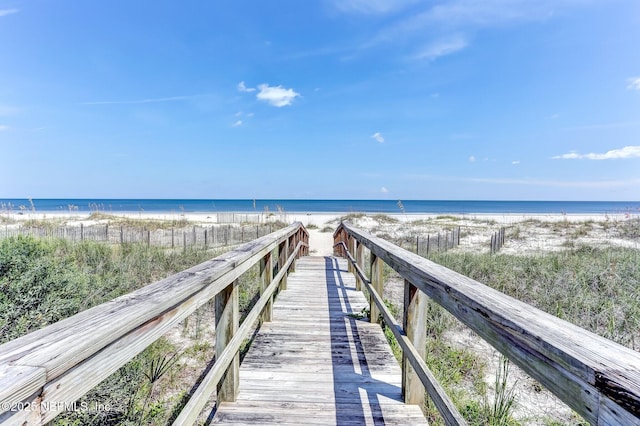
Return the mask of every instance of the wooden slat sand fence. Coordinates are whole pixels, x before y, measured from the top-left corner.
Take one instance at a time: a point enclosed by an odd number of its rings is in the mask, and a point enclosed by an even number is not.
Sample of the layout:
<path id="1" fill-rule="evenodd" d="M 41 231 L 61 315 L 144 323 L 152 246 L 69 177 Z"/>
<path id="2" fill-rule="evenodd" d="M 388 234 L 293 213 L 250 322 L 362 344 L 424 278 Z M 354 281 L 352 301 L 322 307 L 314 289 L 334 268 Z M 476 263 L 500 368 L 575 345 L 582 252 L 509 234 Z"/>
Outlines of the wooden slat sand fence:
<path id="1" fill-rule="evenodd" d="M 342 223 L 333 234 L 337 254 L 348 257 L 351 270 L 356 274 L 358 286 L 365 286 L 370 294 L 371 317 L 375 322 L 381 314 L 403 349 L 405 382 L 404 388 L 407 402 L 423 398 L 424 387 L 447 424 L 464 424 L 463 420 L 424 362 L 421 351 L 425 348 L 426 295 L 438 303 L 591 423 L 597 425 L 640 425 L 640 353 L 625 347 L 551 315 L 469 278 L 394 245 L 346 223 Z M 383 292 L 382 261 L 405 278 L 404 325 L 397 324 L 381 298 Z M 364 247 L 370 251 L 371 277 L 366 277 L 363 271 Z"/>
<path id="2" fill-rule="evenodd" d="M 0 239 L 26 235 L 44 239 L 63 239 L 74 242 L 91 241 L 114 244 L 123 244 L 138 243 L 157 246 L 176 248 L 198 247 L 211 248 L 225 247 L 245 243 L 268 234 L 281 227 L 278 223 L 270 223 L 234 225 L 229 224 L 204 226 L 199 225 L 153 229 L 143 227 L 118 224 L 99 224 L 85 225 L 81 223 L 77 225 L 57 226 L 8 226 L 0 227 Z"/>
<path id="3" fill-rule="evenodd" d="M 216 362 L 190 397 L 174 424 L 192 424 L 199 415 L 207 400 L 217 388 L 217 400 L 234 400 L 238 387 L 239 349 L 258 317 L 271 315 L 273 297 L 279 287 L 285 282 L 288 271 L 294 268 L 295 259 L 308 253 L 308 233 L 300 222 L 250 242 L 222 255 L 111 301 L 95 307 L 0 346 L 0 425 L 44 425 L 86 393 L 210 299 L 216 298 Z M 261 296 L 240 327 L 238 310 L 239 303 L 238 278 L 256 264 L 260 265 L 263 288 Z"/>

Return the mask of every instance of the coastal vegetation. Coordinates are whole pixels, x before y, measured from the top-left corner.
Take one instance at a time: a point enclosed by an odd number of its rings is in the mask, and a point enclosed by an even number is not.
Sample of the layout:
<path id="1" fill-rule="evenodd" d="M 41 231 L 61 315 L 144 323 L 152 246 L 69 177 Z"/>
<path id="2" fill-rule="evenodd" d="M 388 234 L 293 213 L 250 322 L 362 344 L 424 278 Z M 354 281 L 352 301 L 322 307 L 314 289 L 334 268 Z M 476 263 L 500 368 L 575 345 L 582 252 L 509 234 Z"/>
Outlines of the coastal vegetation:
<path id="1" fill-rule="evenodd" d="M 640 219 L 632 216 L 626 220 L 582 221 L 530 219 L 506 225 L 506 245 L 496 254 L 490 254 L 488 239 L 499 223 L 492 219 L 474 219 L 444 216 L 410 222 L 383 215 L 352 214 L 347 217 L 358 225 L 413 251 L 417 236 L 461 227 L 461 244 L 447 251 L 420 252 L 431 260 L 568 321 L 636 350 L 640 350 Z M 214 257 L 218 252 L 199 246 L 172 249 L 137 243 L 105 244 L 88 241 L 72 242 L 54 238 L 39 239 L 27 235 L 0 240 L 0 344 Z M 427 324 L 427 363 L 470 424 L 489 425 L 544 424 L 548 425 L 581 424 L 582 420 L 557 401 L 542 408 L 536 406 L 537 398 L 552 399 L 541 386 L 503 359 L 438 304 L 430 300 Z M 207 303 L 177 328 L 153 344 L 84 397 L 82 401 L 90 407 L 108 403 L 110 411 L 90 410 L 62 414 L 53 423 L 59 425 L 82 424 L 166 424 L 185 402 L 188 391 L 213 358 L 213 303 Z M 400 316 L 402 279 L 389 267 L 383 269 L 386 302 L 396 317 Z M 255 267 L 241 277 L 241 310 L 247 312 L 259 294 L 258 271 Z M 443 424 L 431 402 L 425 402 L 424 410 L 431 424 Z M 335 227 L 330 224 L 309 228 L 328 237 Z M 386 333 L 397 358 L 401 352 L 388 329 Z M 94 220 L 112 220 L 101 216 Z"/>
<path id="2" fill-rule="evenodd" d="M 59 239 L 39 239 L 29 236 L 19 236 L 0 240 L 0 343 L 4 343 L 153 282 L 216 256 L 218 252 L 196 247 L 174 250 L 140 244 L 110 245 L 87 241 L 71 242 Z M 110 425 L 166 424 L 175 409 L 185 403 L 185 395 L 213 358 L 213 340 L 214 309 L 211 301 L 195 312 L 176 329 L 157 341 L 83 397 L 78 403 L 90 408 L 62 414 L 54 420 L 53 425 Z M 259 285 L 257 268 L 253 268 L 240 278 L 240 293 L 241 313 L 248 311 L 258 297 Z M 97 407 L 110 407 L 106 411 Z"/>
<path id="3" fill-rule="evenodd" d="M 552 314 L 635 350 L 640 350 L 640 252 L 635 231 L 639 219 L 631 218 L 623 221 L 534 221 L 519 222 L 507 227 L 505 251 L 491 254 L 487 240 L 496 224 L 489 221 L 464 220 L 461 246 L 448 251 L 433 251 L 428 254 L 429 259 Z M 425 360 L 469 424 L 488 425 L 543 424 L 547 425 L 586 424 L 583 420 L 515 366 L 508 364 L 487 344 L 436 303 L 430 300 L 427 323 L 427 355 Z M 402 305 L 402 278 L 388 267 L 384 267 L 385 297 L 397 313 Z M 362 218 L 356 225 L 399 244 L 406 240 L 406 234 L 397 231 L 400 225 L 382 227 Z M 459 221 L 446 216 L 412 223 L 411 233 L 432 232 L 438 227 L 446 228 Z M 427 400 L 424 409 L 430 424 L 443 424 L 434 405 Z M 391 333 L 386 333 L 393 349 L 396 345 Z M 404 244 L 405 248 L 415 251 L 415 245 Z M 484 233 L 486 240 L 479 238 Z"/>

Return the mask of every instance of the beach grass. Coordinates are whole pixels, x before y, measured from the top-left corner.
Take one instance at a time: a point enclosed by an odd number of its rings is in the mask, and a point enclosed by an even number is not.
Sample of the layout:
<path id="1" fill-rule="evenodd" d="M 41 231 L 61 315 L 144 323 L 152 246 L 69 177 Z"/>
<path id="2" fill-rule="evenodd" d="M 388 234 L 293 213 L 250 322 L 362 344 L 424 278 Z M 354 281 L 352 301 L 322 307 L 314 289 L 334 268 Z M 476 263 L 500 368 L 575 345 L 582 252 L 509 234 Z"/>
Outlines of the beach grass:
<path id="1" fill-rule="evenodd" d="M 58 239 L 38 239 L 29 235 L 0 239 L 0 344 L 9 341 L 70 316 L 76 313 L 112 299 L 216 256 L 216 252 L 199 248 L 172 250 L 141 244 L 110 245 L 86 241 L 76 243 Z M 213 357 L 212 337 L 213 303 L 207 303 L 183 322 L 183 338 L 162 337 L 79 400 L 90 408 L 102 404 L 110 407 L 109 413 L 90 410 L 62 414 L 53 421 L 53 425 L 85 424 L 166 424 L 173 411 L 171 407 L 180 403 L 179 390 L 191 387 Z M 256 301 L 261 290 L 257 265 L 240 278 L 240 305 L 242 318 Z"/>

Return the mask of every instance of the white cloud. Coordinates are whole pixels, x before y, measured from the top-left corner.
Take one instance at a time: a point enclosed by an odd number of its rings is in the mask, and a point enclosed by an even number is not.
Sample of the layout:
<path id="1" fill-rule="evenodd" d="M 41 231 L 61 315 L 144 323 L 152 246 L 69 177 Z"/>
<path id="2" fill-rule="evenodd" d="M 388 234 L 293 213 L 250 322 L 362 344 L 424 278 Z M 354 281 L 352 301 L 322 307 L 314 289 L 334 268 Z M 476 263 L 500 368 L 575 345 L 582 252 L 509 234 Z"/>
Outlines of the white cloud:
<path id="1" fill-rule="evenodd" d="M 385 140 L 381 133 L 377 132 L 370 137 L 372 138 L 378 142 L 380 143 L 384 143 L 385 141 Z"/>
<path id="2" fill-rule="evenodd" d="M 6 16 L 11 14 L 18 13 L 19 11 L 19 9 L 15 9 L 15 8 L 13 9 L 0 9 L 0 17 Z"/>
<path id="3" fill-rule="evenodd" d="M 242 126 L 243 122 L 242 120 L 237 120 L 236 122 L 232 124 L 232 127 L 238 127 Z"/>
<path id="4" fill-rule="evenodd" d="M 5 131 L 9 130 L 9 126 L 5 125 L 0 125 L 0 131 Z"/>
<path id="5" fill-rule="evenodd" d="M 264 101 L 275 107 L 282 107 L 291 105 L 294 99 L 301 95 L 292 89 L 286 89 L 281 86 L 270 86 L 267 84 L 262 84 L 258 86 L 259 91 L 255 97 L 259 100 Z"/>
<path id="6" fill-rule="evenodd" d="M 601 160 L 615 159 L 636 158 L 640 157 L 640 146 L 627 146 L 620 149 L 611 150 L 604 153 L 593 153 L 581 154 L 574 151 L 564 154 L 552 157 L 552 159 L 578 159 Z"/>
<path id="7" fill-rule="evenodd" d="M 515 160 L 511 162 L 511 164 L 516 165 L 520 164 L 520 160 Z"/>
<path id="8" fill-rule="evenodd" d="M 475 155 L 474 157 L 473 155 L 469 157 L 468 161 L 471 162 L 475 162 L 476 160 Z"/>
<path id="9" fill-rule="evenodd" d="M 434 60 L 439 57 L 451 54 L 463 49 L 468 46 L 467 41 L 461 36 L 454 36 L 449 38 L 443 39 L 430 44 L 424 48 L 415 55 L 415 59 L 421 59 Z"/>
<path id="10" fill-rule="evenodd" d="M 381 186 L 380 192 L 383 193 L 387 193 L 389 192 L 387 188 L 383 186 L 382 188 Z"/>
<path id="11" fill-rule="evenodd" d="M 632 90 L 636 90 L 640 91 L 640 77 L 632 77 L 634 78 L 630 78 L 627 80 L 629 84 L 628 83 L 627 89 Z"/>
<path id="12" fill-rule="evenodd" d="M 255 88 L 251 88 L 246 86 L 244 81 L 241 81 L 237 86 L 238 91 L 243 92 L 253 92 L 257 90 Z"/>

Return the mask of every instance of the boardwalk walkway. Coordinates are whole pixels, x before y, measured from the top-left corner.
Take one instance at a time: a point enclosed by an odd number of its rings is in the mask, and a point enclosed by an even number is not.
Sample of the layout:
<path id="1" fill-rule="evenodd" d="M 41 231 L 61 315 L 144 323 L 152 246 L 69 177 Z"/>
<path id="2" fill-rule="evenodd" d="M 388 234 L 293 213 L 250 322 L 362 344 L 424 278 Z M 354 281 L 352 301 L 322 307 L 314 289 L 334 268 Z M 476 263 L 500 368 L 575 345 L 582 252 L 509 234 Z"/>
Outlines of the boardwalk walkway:
<path id="1" fill-rule="evenodd" d="M 427 424 L 418 406 L 403 404 L 401 396 L 401 370 L 388 345 L 380 326 L 349 316 L 358 313 L 368 305 L 362 293 L 355 291 L 355 281 L 352 274 L 346 273 L 346 260 L 329 257 L 304 257 L 297 261 L 295 272 L 289 276 L 287 289 L 279 295 L 274 305 L 273 321 L 262 326 L 240 368 L 239 398 L 236 403 L 222 403 L 215 416 L 213 423 L 235 424 L 346 425 Z"/>

